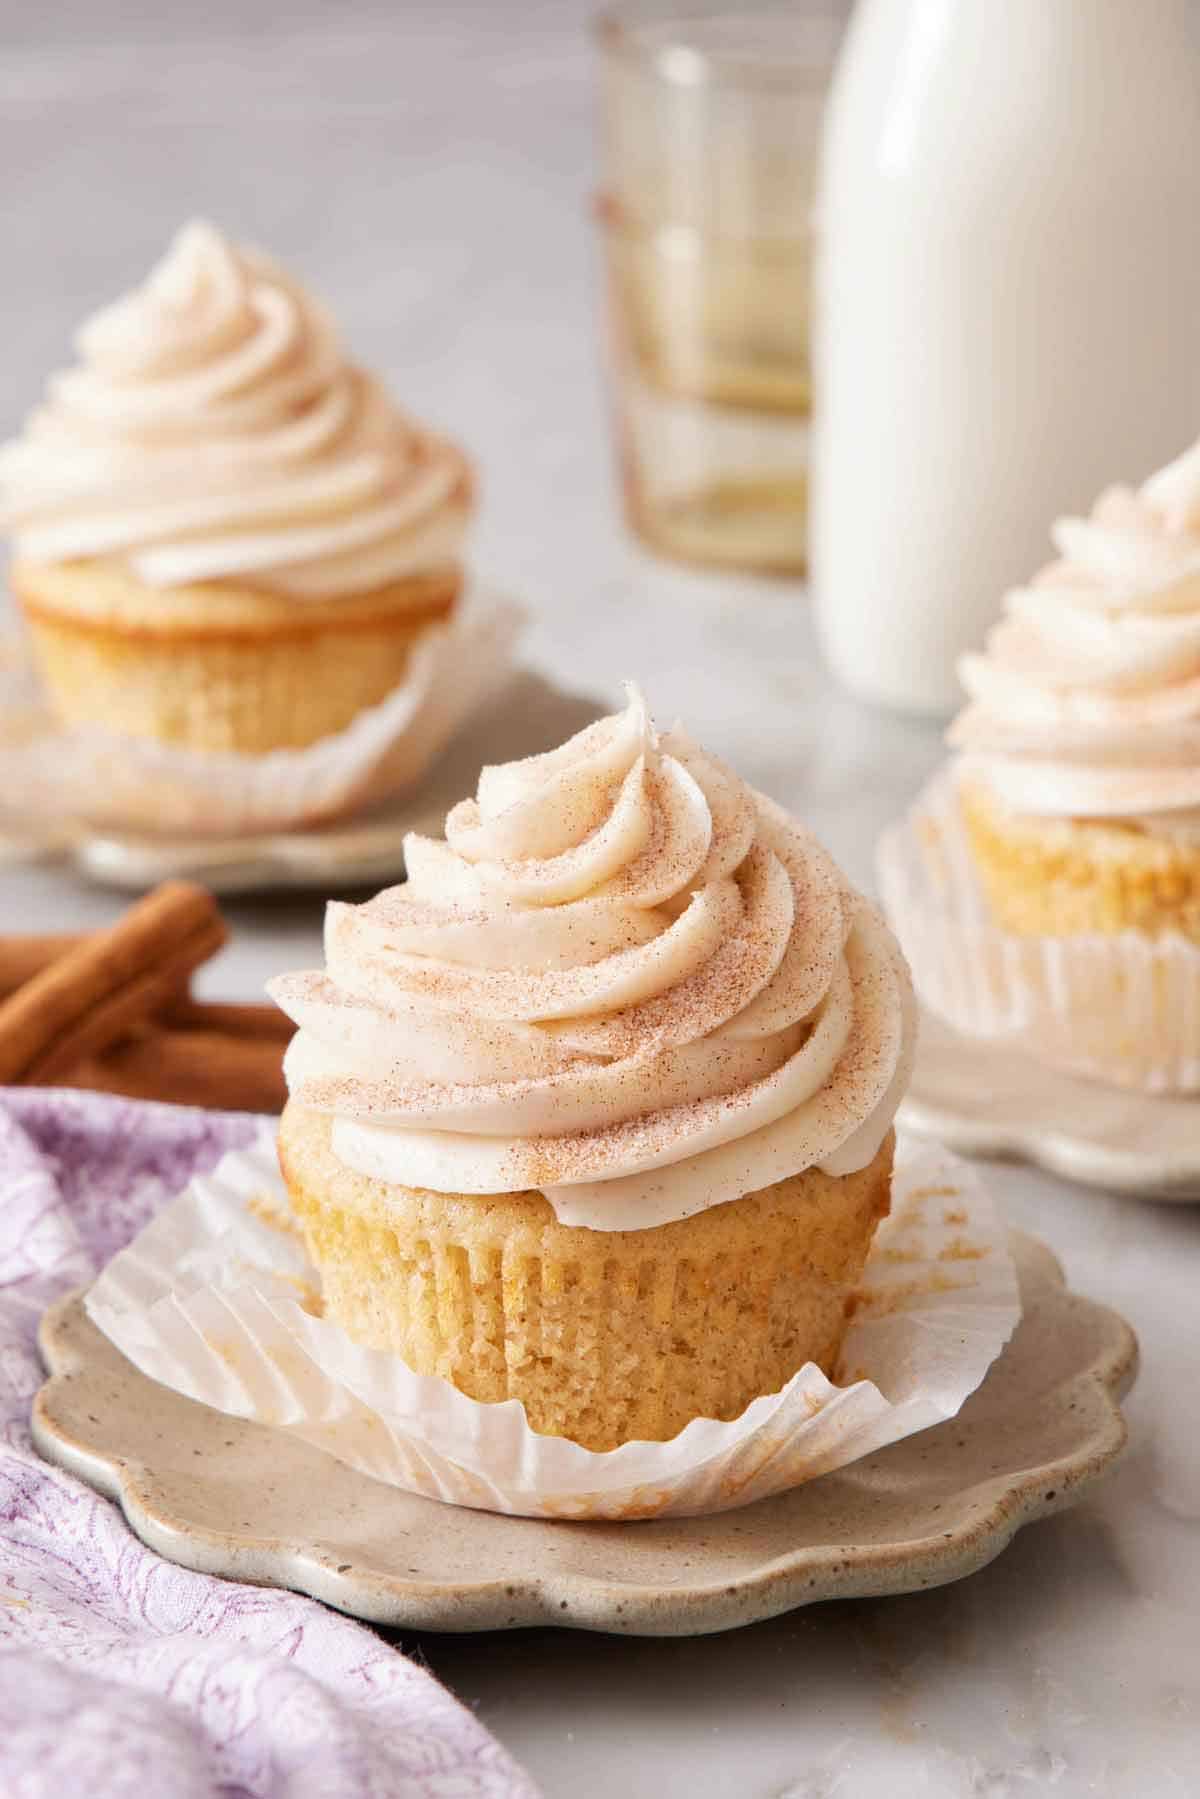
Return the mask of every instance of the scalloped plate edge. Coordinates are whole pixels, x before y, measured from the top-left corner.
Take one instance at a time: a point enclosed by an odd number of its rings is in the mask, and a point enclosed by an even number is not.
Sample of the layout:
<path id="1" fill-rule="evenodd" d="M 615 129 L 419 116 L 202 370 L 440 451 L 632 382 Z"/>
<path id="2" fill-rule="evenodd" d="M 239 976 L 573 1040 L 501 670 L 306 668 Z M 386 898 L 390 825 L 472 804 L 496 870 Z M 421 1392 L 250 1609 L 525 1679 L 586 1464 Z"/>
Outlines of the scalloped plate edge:
<path id="1" fill-rule="evenodd" d="M 1200 1202 L 1200 1096 L 1158 1095 L 1111 1087 L 1034 1062 L 1025 1052 L 1002 1043 L 968 1037 L 923 1007 L 916 1065 L 908 1093 L 897 1114 L 898 1124 L 968 1157 L 995 1156 L 1025 1162 L 1069 1181 L 1143 1199 L 1179 1204 Z M 1161 1142 L 1180 1135 L 1180 1120 L 1185 1108 L 1194 1151 L 1187 1142 L 1165 1151 L 1105 1141 L 1099 1132 L 1114 1129 L 1114 1117 L 1128 1133 Z M 1067 1121 L 1054 1126 L 1038 1120 L 1035 1113 L 1045 1107 Z M 1098 1119 L 1094 1130 L 1087 1126 L 1090 1117 Z"/>
<path id="2" fill-rule="evenodd" d="M 202 1573 L 299 1591 L 345 1613 L 378 1625 L 454 1632 L 551 1625 L 652 1636 L 704 1634 L 758 1621 L 825 1599 L 891 1595 L 936 1587 L 974 1573 L 999 1555 L 1023 1525 L 1068 1508 L 1120 1458 L 1129 1434 L 1119 1403 L 1137 1375 L 1138 1347 L 1133 1329 L 1112 1310 L 1071 1294 L 1076 1303 L 1104 1314 L 1111 1333 L 1104 1353 L 1072 1380 L 1068 1391 L 1100 1396 L 1107 1430 L 1073 1453 L 1024 1471 L 1020 1480 L 1004 1482 L 989 1506 L 946 1533 L 872 1547 L 838 1544 L 802 1550 L 736 1581 L 671 1593 L 674 1612 L 664 1612 L 662 1587 L 624 1583 L 602 1590 L 593 1577 L 567 1573 L 436 1586 L 428 1581 L 406 1582 L 373 1569 L 368 1574 L 302 1544 L 183 1525 L 157 1511 L 145 1492 L 144 1465 L 105 1455 L 52 1422 L 51 1402 L 58 1387 L 83 1365 L 83 1357 L 64 1340 L 63 1328 L 80 1306 L 82 1289 L 53 1305 L 43 1317 L 38 1340 L 51 1377 L 35 1397 L 31 1423 L 38 1453 L 118 1503 L 135 1534 L 164 1558 Z"/>
<path id="3" fill-rule="evenodd" d="M 1029 1132 L 968 1119 L 950 1108 L 931 1101 L 907 1100 L 896 1117 L 898 1124 L 925 1138 L 935 1139 L 963 1156 L 1021 1161 L 1078 1185 L 1099 1187 L 1109 1192 L 1152 1201 L 1183 1204 L 1200 1202 L 1200 1173 L 1176 1172 L 1159 1165 L 1150 1166 L 1134 1152 L 1124 1152 L 1075 1138 L 1067 1133 Z"/>

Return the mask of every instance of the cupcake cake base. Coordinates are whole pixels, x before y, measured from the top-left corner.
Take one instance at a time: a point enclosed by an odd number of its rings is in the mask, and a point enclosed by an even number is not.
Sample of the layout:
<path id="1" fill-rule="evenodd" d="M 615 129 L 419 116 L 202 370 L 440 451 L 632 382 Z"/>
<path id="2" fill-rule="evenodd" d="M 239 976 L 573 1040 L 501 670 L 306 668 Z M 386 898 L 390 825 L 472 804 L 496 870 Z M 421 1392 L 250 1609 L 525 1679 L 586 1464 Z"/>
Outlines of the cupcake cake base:
<path id="1" fill-rule="evenodd" d="M 445 622 L 458 598 L 463 580 L 459 568 L 448 566 L 349 597 L 303 602 L 228 583 L 198 584 L 168 591 L 148 589 L 117 565 L 85 562 L 42 567 L 16 566 L 12 576 L 50 702 L 60 723 L 209 752 L 265 753 L 278 748 L 301 748 L 336 734 L 394 690 L 406 673 L 413 648 L 430 626 Z"/>
<path id="2" fill-rule="evenodd" d="M 1154 936 L 1174 931 L 1200 945 L 1200 843 L 1190 843 L 1120 822 L 1036 817 L 1007 811 L 981 784 L 964 782 L 960 796 L 964 824 L 979 876 L 997 922 L 1007 930 L 1026 935 L 1058 936 L 1134 929 Z"/>
<path id="3" fill-rule="evenodd" d="M 439 1376 L 476 1401 L 521 1400 L 533 1430 L 605 1451 L 631 1439 L 669 1440 L 695 1417 L 733 1420 L 758 1395 L 777 1391 L 808 1361 L 831 1370 L 846 1328 L 846 1307 L 879 1220 L 888 1212 L 893 1149 L 891 1132 L 866 1170 L 837 1178 L 813 1169 L 678 1222 L 643 1231 L 595 1231 L 559 1225 L 548 1201 L 537 1191 L 481 1197 L 435 1193 L 375 1180 L 347 1168 L 331 1151 L 332 1118 L 291 1102 L 283 1117 L 279 1155 L 294 1210 L 322 1279 L 326 1313 L 362 1346 L 394 1352 L 416 1373 Z"/>

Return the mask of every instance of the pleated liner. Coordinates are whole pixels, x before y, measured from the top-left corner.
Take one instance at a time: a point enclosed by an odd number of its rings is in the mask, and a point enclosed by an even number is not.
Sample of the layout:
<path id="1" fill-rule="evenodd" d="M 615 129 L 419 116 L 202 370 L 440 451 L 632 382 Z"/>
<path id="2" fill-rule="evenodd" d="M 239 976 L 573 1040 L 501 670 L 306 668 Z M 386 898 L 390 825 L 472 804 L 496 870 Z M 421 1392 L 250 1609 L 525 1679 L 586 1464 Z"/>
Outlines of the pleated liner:
<path id="1" fill-rule="evenodd" d="M 520 1399 L 534 1430 L 605 1451 L 629 1439 L 666 1440 L 697 1416 L 733 1420 L 757 1395 L 777 1391 L 809 1360 L 831 1371 L 846 1327 L 846 1302 L 864 1264 L 876 1223 L 888 1210 L 893 1146 L 891 1135 L 867 1170 L 837 1178 L 814 1169 L 685 1220 L 642 1232 L 603 1232 L 559 1225 L 545 1196 L 535 1192 L 493 1196 L 442 1195 L 370 1179 L 345 1168 L 330 1150 L 331 1119 L 292 1104 L 284 1114 L 279 1152 L 291 1200 L 322 1278 L 325 1312 L 361 1345 L 395 1352 L 417 1373 L 439 1376 L 480 1402 Z"/>

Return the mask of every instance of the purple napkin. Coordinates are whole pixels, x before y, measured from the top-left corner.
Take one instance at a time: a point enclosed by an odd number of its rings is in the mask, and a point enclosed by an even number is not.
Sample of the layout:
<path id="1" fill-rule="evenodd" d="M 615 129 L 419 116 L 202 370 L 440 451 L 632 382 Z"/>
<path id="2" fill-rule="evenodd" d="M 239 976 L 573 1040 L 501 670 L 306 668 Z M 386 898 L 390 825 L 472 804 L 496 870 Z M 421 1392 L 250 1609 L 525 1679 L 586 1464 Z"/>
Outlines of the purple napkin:
<path id="1" fill-rule="evenodd" d="M 55 1799 L 78 1792 L 95 1799 L 251 1799 L 537 1799 L 535 1787 L 471 1715 L 430 1676 L 365 1629 L 303 1597 L 194 1574 L 163 1561 L 133 1536 L 116 1507 L 35 1455 L 27 1426 L 31 1401 L 43 1377 L 34 1339 L 40 1314 L 57 1296 L 89 1279 L 195 1171 L 205 1170 L 255 1129 L 250 1118 L 117 1100 L 101 1095 L 9 1089 L 0 1096 L 0 1790 L 7 1799 Z"/>

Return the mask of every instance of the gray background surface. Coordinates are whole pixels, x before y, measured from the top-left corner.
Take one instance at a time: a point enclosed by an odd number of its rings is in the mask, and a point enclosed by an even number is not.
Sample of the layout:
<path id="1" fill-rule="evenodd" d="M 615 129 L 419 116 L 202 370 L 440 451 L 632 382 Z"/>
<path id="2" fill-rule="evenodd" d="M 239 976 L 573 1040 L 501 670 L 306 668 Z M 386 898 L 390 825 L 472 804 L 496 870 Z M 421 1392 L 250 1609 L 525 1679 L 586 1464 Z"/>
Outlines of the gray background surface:
<path id="1" fill-rule="evenodd" d="M 409 407 L 462 438 L 479 461 L 484 497 L 477 565 L 535 609 L 525 659 L 563 682 L 614 700 L 623 675 L 640 677 L 661 720 L 676 714 L 751 780 L 802 812 L 859 880 L 869 884 L 873 841 L 940 755 L 935 728 L 869 714 L 830 688 L 816 659 L 800 589 L 696 578 L 653 565 L 630 550 L 616 518 L 600 367 L 597 264 L 592 232 L 591 47 L 580 0 L 416 0 L 412 4 L 136 6 L 113 0 L 36 6 L 0 3 L 0 161 L 5 196 L 0 315 L 0 436 L 15 428 L 85 312 L 141 276 L 179 222 L 200 213 L 286 258 L 333 304 L 359 357 L 388 374 Z M 1054 1246 L 1076 1286 L 1123 1309 L 1142 1333 L 1146 1369 L 1130 1407 L 1134 1444 L 1122 1471 L 1078 1513 L 1030 1529 L 993 1568 L 954 1588 L 907 1599 L 829 1607 L 721 1638 L 663 1644 L 541 1632 L 411 1644 L 523 1759 L 551 1794 L 593 1799 L 660 1793 L 698 1799 L 1016 1798 L 1032 1791 L 1148 1799 L 1200 1791 L 1200 1410 L 1195 1387 L 1200 1214 L 1123 1202 L 1010 1168 L 993 1177 L 1013 1219 Z M 316 959 L 321 905 L 317 896 L 233 904 L 237 942 L 206 975 L 210 991 L 250 997 L 270 972 Z M 50 869 L 0 869 L 0 930 L 64 928 L 113 916 L 121 902 Z"/>

